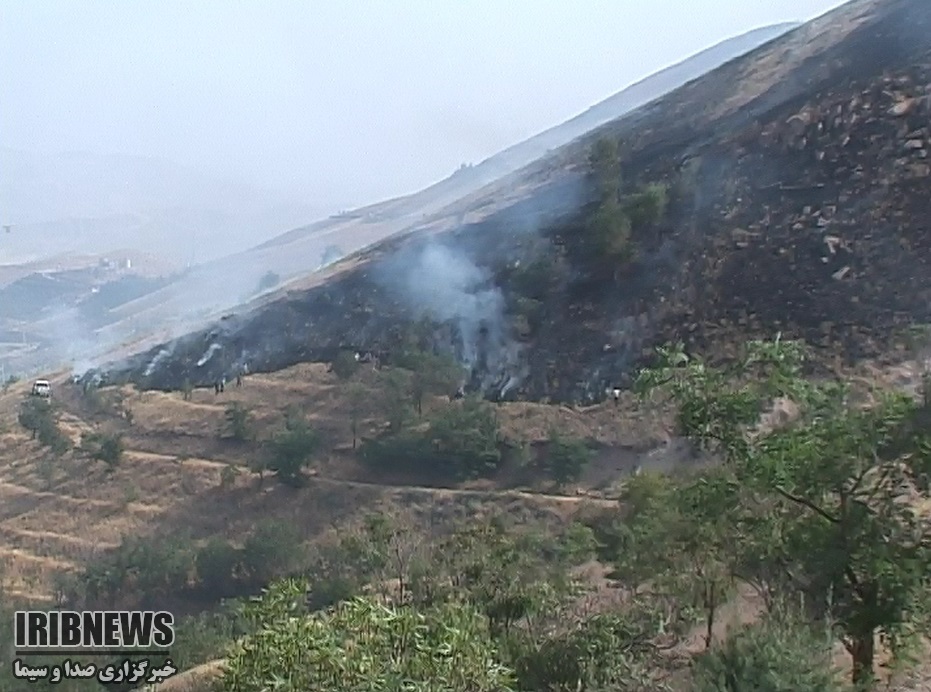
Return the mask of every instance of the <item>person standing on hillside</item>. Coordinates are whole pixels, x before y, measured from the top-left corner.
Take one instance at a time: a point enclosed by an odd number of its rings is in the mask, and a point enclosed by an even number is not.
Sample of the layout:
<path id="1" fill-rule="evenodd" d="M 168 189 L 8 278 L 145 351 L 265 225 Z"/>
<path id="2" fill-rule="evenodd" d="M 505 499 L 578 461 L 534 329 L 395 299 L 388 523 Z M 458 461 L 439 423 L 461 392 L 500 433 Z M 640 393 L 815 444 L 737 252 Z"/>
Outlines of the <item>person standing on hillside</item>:
<path id="1" fill-rule="evenodd" d="M 615 408 L 619 407 L 619 400 L 621 392 L 620 388 L 615 387 L 612 391 Z"/>

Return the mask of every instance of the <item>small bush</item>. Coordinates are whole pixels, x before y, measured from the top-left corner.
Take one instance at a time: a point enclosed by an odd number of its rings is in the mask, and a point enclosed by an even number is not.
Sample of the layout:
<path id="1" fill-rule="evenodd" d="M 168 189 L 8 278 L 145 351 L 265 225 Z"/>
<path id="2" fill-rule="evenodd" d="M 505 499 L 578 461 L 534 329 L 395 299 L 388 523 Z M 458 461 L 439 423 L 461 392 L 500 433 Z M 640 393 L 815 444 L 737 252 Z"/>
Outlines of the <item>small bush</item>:
<path id="1" fill-rule="evenodd" d="M 276 475 L 281 482 L 294 487 L 300 487 L 303 483 L 302 471 L 310 462 L 322 443 L 319 433 L 311 428 L 304 420 L 294 417 L 289 417 L 284 431 L 276 436 L 270 443 L 270 455 L 265 464 L 265 468 Z"/>
<path id="2" fill-rule="evenodd" d="M 813 692 L 836 692 L 842 688 L 837 681 L 831 658 L 831 640 L 826 634 L 814 631 L 810 625 L 792 618 L 776 615 L 732 633 L 721 645 L 706 652 L 695 660 L 693 690 L 697 692 L 741 692 L 746 689 L 764 692 L 795 692 L 801 690 Z"/>
<path id="3" fill-rule="evenodd" d="M 358 371 L 360 364 L 356 359 L 355 352 L 347 350 L 341 350 L 334 359 L 331 364 L 332 371 L 341 379 L 345 380 L 350 378 Z"/>
<path id="4" fill-rule="evenodd" d="M 122 436 L 118 434 L 90 433 L 82 437 L 81 448 L 90 458 L 102 461 L 113 471 L 122 459 L 124 448 Z"/>
<path id="5" fill-rule="evenodd" d="M 265 585 L 273 579 L 284 576 L 293 568 L 304 560 L 301 537 L 296 527 L 290 522 L 275 520 L 267 520 L 258 524 L 253 532 L 246 540 L 241 554 L 243 572 L 253 585 Z"/>
<path id="6" fill-rule="evenodd" d="M 236 573 L 242 560 L 241 551 L 226 541 L 217 537 L 213 537 L 195 553 L 195 566 L 198 580 L 201 586 L 221 597 L 235 592 L 235 581 Z"/>
<path id="7" fill-rule="evenodd" d="M 233 402 L 227 406 L 224 414 L 225 422 L 224 431 L 232 439 L 239 442 L 244 442 L 250 440 L 254 437 L 254 424 L 251 412 L 239 402 Z"/>
<path id="8" fill-rule="evenodd" d="M 578 481 L 594 454 L 584 441 L 576 438 L 564 438 L 555 431 L 551 431 L 549 438 L 547 452 L 541 461 L 544 470 L 550 478 L 560 484 Z"/>

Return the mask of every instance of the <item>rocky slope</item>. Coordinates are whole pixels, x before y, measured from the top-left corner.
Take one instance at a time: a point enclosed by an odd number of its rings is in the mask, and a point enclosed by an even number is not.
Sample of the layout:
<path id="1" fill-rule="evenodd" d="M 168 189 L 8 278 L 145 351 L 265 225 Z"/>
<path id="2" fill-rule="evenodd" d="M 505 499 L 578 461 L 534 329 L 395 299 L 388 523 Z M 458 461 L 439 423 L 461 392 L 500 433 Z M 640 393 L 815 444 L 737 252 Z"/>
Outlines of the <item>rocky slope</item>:
<path id="1" fill-rule="evenodd" d="M 465 366 L 466 378 L 489 394 L 561 400 L 598 400 L 608 383 L 622 381 L 657 342 L 679 337 L 715 355 L 740 338 L 777 331 L 813 341 L 827 358 L 877 356 L 887 351 L 898 327 L 931 320 L 931 203 L 928 196 L 931 105 L 931 5 L 923 0 L 855 0 L 568 146 L 463 205 L 464 226 L 392 240 L 356 260 L 324 284 L 300 290 L 110 368 L 108 377 L 160 388 L 178 387 L 184 379 L 207 382 L 246 364 L 252 369 L 274 369 L 297 361 L 330 358 L 338 347 L 385 351 L 387 356 L 411 338 L 452 348 Z M 587 157 L 593 140 L 606 135 L 620 140 L 627 187 L 662 181 L 670 188 L 670 206 L 660 226 L 633 235 L 636 256 L 609 280 L 590 275 L 577 265 L 560 268 L 551 248 L 571 251 L 588 213 Z M 519 283 L 519 267 L 542 257 L 553 260 L 544 273 L 547 287 L 531 333 L 516 326 L 521 301 L 535 297 Z M 423 334 L 404 326 L 426 314 L 433 321 Z M 467 220 L 485 207 L 498 210 L 471 224 Z"/>

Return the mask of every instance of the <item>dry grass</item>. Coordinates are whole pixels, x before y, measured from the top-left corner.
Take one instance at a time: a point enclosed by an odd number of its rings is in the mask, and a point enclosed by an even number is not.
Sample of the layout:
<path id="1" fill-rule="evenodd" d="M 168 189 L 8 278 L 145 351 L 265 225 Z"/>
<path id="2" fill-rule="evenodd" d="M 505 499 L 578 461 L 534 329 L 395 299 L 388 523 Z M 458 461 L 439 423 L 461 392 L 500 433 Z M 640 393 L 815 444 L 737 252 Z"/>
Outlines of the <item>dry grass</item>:
<path id="1" fill-rule="evenodd" d="M 76 443 L 87 430 L 102 430 L 124 434 L 125 457 L 114 472 L 73 452 L 53 460 L 17 425 L 16 408 L 29 389 L 24 382 L 0 394 L 0 563 L 7 595 L 36 602 L 52 600 L 56 575 L 78 569 L 128 536 L 168 531 L 186 531 L 198 536 L 219 535 L 239 540 L 262 518 L 278 518 L 302 527 L 308 540 L 320 539 L 359 517 L 360 512 L 404 507 L 428 521 L 461 521 L 492 510 L 559 521 L 586 509 L 614 506 L 614 502 L 591 488 L 613 486 L 629 472 L 630 461 L 674 456 L 674 444 L 643 454 L 670 439 L 668 410 L 642 408 L 631 398 L 582 409 L 517 402 L 497 406 L 503 436 L 513 441 L 536 443 L 546 440 L 551 429 L 599 443 L 603 448 L 578 493 L 550 494 L 503 488 L 490 481 L 451 488 L 426 487 L 406 482 L 377 482 L 352 458 L 348 403 L 345 386 L 321 364 L 302 364 L 278 373 L 247 376 L 243 388 L 230 387 L 218 397 L 212 390 L 196 390 L 188 402 L 179 393 L 139 392 L 129 388 L 104 390 L 111 409 L 104 412 L 93 406 L 61 376 L 53 378 L 56 398 L 63 410 L 60 426 Z M 258 451 L 257 446 L 220 439 L 226 405 L 237 401 L 253 413 L 260 433 L 266 436 L 281 425 L 285 409 L 296 406 L 325 436 L 327 450 L 309 487 L 297 491 L 269 482 L 260 490 L 246 472 L 224 487 L 220 478 L 228 465 L 243 467 Z M 176 677 L 159 687 L 172 692 L 195 692 L 204 689 L 221 664 L 215 661 Z M 910 386 L 917 380 L 918 364 L 908 363 L 892 367 L 867 369 L 862 377 L 887 386 Z M 384 425 L 385 400 L 366 396 L 360 416 L 362 435 L 372 434 Z M 752 619 L 759 608 L 751 594 L 742 594 L 720 618 L 721 628 Z M 357 377 L 363 386 L 374 388 L 377 372 L 365 368 Z M 119 413 L 120 406 L 133 412 L 132 426 Z M 443 405 L 442 397 L 425 402 L 428 409 Z M 890 685 L 890 689 L 905 691 L 927 688 Z"/>
<path id="2" fill-rule="evenodd" d="M 61 428 L 76 445 L 89 430 L 123 434 L 126 452 L 114 472 L 74 451 L 53 459 L 16 422 L 18 403 L 28 394 L 28 382 L 15 385 L 0 394 L 0 559 L 5 565 L 4 586 L 12 592 L 37 600 L 50 599 L 55 574 L 76 570 L 102 552 L 118 545 L 124 537 L 180 529 L 201 537 L 218 533 L 236 541 L 263 518 L 276 517 L 299 523 L 309 538 L 363 509 L 394 504 L 420 506 L 424 512 L 463 516 L 490 505 L 511 511 L 532 510 L 564 516 L 586 503 L 608 505 L 611 500 L 574 494 L 559 495 L 502 489 L 491 482 L 456 488 L 421 487 L 406 480 L 376 482 L 352 456 L 349 407 L 345 386 L 321 364 L 302 364 L 277 373 L 249 375 L 240 389 L 231 384 L 219 397 L 210 389 L 195 390 L 189 402 L 180 393 L 140 392 L 128 387 L 101 390 L 102 407 L 93 405 L 62 374 L 52 378 L 56 402 L 62 407 Z M 257 444 L 221 439 L 226 406 L 236 401 L 250 410 L 260 436 L 268 436 L 282 424 L 285 409 L 296 408 L 324 435 L 327 450 L 318 462 L 318 475 L 300 492 L 269 483 L 259 492 L 250 474 L 241 473 L 234 482 L 221 487 L 221 476 L 227 466 L 244 467 L 260 451 Z M 531 442 L 545 440 L 551 428 L 609 445 L 643 447 L 663 438 L 662 425 L 644 425 L 629 400 L 617 409 L 611 404 L 581 410 L 522 403 L 498 406 L 503 433 L 510 439 Z M 370 436 L 383 427 L 386 401 L 366 396 L 360 415 L 360 434 Z M 374 388 L 377 372 L 365 368 L 357 377 L 362 386 Z M 426 409 L 443 405 L 443 397 L 426 402 Z M 119 411 L 132 411 L 132 426 Z"/>

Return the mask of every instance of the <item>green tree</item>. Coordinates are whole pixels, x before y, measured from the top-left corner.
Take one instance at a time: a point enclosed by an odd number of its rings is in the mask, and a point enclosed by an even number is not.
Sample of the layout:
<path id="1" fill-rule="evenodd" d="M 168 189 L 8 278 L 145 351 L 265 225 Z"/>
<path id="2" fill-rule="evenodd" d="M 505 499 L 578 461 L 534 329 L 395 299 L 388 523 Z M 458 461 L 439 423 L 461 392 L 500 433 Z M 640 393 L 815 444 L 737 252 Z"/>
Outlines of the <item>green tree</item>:
<path id="1" fill-rule="evenodd" d="M 922 601 L 928 596 L 927 575 L 931 567 L 931 525 L 921 508 L 927 501 L 931 451 L 926 404 L 903 394 L 874 391 L 874 405 L 855 405 L 849 386 L 839 381 L 809 381 L 801 376 L 805 352 L 801 344 L 777 340 L 749 343 L 743 357 L 728 367 L 715 368 L 687 356 L 680 347 L 663 350 L 659 367 L 641 373 L 640 384 L 647 390 L 661 385 L 677 403 L 680 432 L 724 458 L 731 487 L 739 487 L 749 499 L 741 506 L 746 516 L 735 523 L 737 551 L 749 544 L 756 550 L 761 542 L 743 532 L 764 525 L 769 532 L 768 565 L 783 574 L 780 583 L 804 596 L 817 615 L 833 622 L 852 659 L 854 684 L 864 689 L 872 685 L 876 636 L 888 641 L 894 652 L 911 631 Z M 760 427 L 760 415 L 778 397 L 788 397 L 799 406 L 799 416 L 789 425 Z"/>
<path id="2" fill-rule="evenodd" d="M 18 415 L 18 421 L 20 425 L 28 430 L 32 433 L 32 439 L 36 439 L 38 432 L 45 426 L 49 425 L 53 420 L 52 403 L 46 399 L 30 396 L 21 402 Z"/>
<path id="3" fill-rule="evenodd" d="M 579 583 L 572 577 L 571 568 L 591 558 L 593 541 L 588 530 L 580 526 L 573 526 L 562 536 L 546 531 L 521 529 L 499 517 L 493 517 L 478 524 L 459 530 L 442 543 L 438 551 L 439 559 L 433 572 L 447 575 L 450 583 L 488 618 L 490 631 L 496 637 L 511 635 L 519 623 L 550 618 L 554 610 L 579 592 Z"/>
<path id="4" fill-rule="evenodd" d="M 617 201 L 621 182 L 621 166 L 617 139 L 603 137 L 596 140 L 591 149 L 589 157 L 590 170 L 595 182 L 600 201 L 612 200 Z"/>
<path id="5" fill-rule="evenodd" d="M 400 431 L 412 416 L 407 393 L 410 388 L 410 374 L 402 370 L 393 368 L 382 372 L 380 377 L 381 405 L 388 416 L 389 428 L 395 432 Z"/>
<path id="6" fill-rule="evenodd" d="M 241 551 L 227 541 L 217 537 L 211 537 L 195 554 L 195 566 L 198 580 L 203 587 L 214 594 L 220 596 L 229 595 L 235 591 L 235 585 L 236 573 L 242 561 Z"/>
<path id="7" fill-rule="evenodd" d="M 81 441 L 81 448 L 89 457 L 104 462 L 111 471 L 118 465 L 124 452 L 124 445 L 122 435 L 101 433 L 94 432 L 83 435 Z"/>
<path id="8" fill-rule="evenodd" d="M 665 185 L 658 183 L 654 183 L 647 186 L 642 190 L 631 195 L 624 200 L 624 210 L 633 227 L 638 228 L 649 226 L 655 224 L 662 219 L 665 214 L 668 203 L 668 193 Z"/>
<path id="9" fill-rule="evenodd" d="M 276 435 L 270 442 L 270 454 L 266 464 L 267 469 L 276 475 L 281 482 L 292 487 L 299 487 L 304 483 L 303 472 L 304 468 L 308 465 L 322 444 L 321 436 L 301 418 L 295 417 L 288 417 L 284 431 Z"/>
<path id="10" fill-rule="evenodd" d="M 590 218 L 588 228 L 588 236 L 589 244 L 593 257 L 613 265 L 628 259 L 632 256 L 631 236 L 631 223 L 619 201 L 614 198 L 608 198 L 601 202 Z"/>
<path id="11" fill-rule="evenodd" d="M 259 523 L 243 544 L 241 564 L 247 578 L 254 585 L 266 585 L 273 579 L 285 576 L 288 571 L 303 559 L 301 545 L 302 541 L 298 528 L 289 522 L 274 520 L 266 520 Z"/>
<path id="12" fill-rule="evenodd" d="M 494 407 L 486 402 L 471 397 L 452 404 L 438 413 L 430 420 L 429 437 L 434 453 L 439 460 L 453 470 L 454 474 L 462 478 L 475 478 L 487 475 L 496 469 L 501 460 L 501 453 L 499 448 L 498 421 Z"/>
<path id="13" fill-rule="evenodd" d="M 250 410 L 245 407 L 239 402 L 234 402 L 226 406 L 224 415 L 225 421 L 224 431 L 231 438 L 239 442 L 245 442 L 254 438 L 254 421 Z"/>
<path id="14" fill-rule="evenodd" d="M 331 368 L 338 378 L 345 380 L 349 379 L 359 370 L 360 364 L 356 357 L 356 352 L 349 350 L 340 350 L 334 359 L 331 364 Z"/>
<path id="15" fill-rule="evenodd" d="M 313 616 L 302 615 L 300 604 L 306 593 L 306 583 L 286 582 L 274 585 L 254 607 L 256 621 L 262 625 L 254 633 L 237 644 L 228 659 L 221 685 L 223 692 L 251 692 L 257 689 L 275 689 L 285 692 L 320 690 L 406 692 L 510 692 L 514 690 L 512 673 L 502 664 L 482 617 L 464 604 L 444 604 L 422 610 L 388 606 L 369 599 L 356 598 Z"/>
<path id="16" fill-rule="evenodd" d="M 727 475 L 712 471 L 674 483 L 655 484 L 647 477 L 639 476 L 630 481 L 619 503 L 623 508 L 618 522 L 613 525 L 611 538 L 603 543 L 605 557 L 616 567 L 613 576 L 634 592 L 648 583 L 652 596 L 678 601 L 682 606 L 701 614 L 705 623 L 705 645 L 710 648 L 716 614 L 732 593 L 734 579 L 731 563 L 734 536 L 732 528 L 738 499 Z"/>
<path id="17" fill-rule="evenodd" d="M 545 472 L 559 484 L 578 481 L 581 477 L 584 470 L 591 461 L 595 452 L 581 439 L 563 437 L 556 429 L 550 431 L 546 453 L 541 461 Z"/>
<path id="18" fill-rule="evenodd" d="M 422 415 L 422 405 L 424 397 L 431 394 L 439 394 L 448 393 L 455 388 L 462 376 L 461 368 L 449 358 L 423 351 L 411 355 L 408 359 L 409 369 L 413 370 L 410 380 L 410 395 L 413 406 L 418 415 Z"/>

